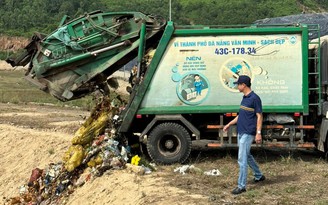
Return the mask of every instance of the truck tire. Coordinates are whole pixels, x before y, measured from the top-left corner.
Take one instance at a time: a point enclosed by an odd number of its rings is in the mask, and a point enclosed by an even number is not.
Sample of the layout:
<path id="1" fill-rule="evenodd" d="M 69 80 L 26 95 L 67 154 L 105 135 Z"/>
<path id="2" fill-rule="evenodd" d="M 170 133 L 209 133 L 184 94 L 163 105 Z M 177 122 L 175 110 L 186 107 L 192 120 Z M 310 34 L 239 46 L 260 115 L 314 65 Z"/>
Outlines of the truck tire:
<path id="1" fill-rule="evenodd" d="M 163 164 L 182 163 L 188 158 L 191 151 L 191 138 L 189 133 L 184 127 L 176 123 L 168 122 L 166 123 L 162 123 L 158 125 L 153 129 L 149 135 L 147 142 L 147 149 L 150 156 L 155 162 Z"/>

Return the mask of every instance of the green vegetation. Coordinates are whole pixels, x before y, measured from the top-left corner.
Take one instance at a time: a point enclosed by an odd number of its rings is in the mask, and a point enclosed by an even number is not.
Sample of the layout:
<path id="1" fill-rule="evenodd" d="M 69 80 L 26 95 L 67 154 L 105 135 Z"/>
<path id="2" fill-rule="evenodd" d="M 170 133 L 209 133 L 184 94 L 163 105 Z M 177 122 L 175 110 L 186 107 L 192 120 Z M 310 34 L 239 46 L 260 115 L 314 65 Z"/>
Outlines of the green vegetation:
<path id="1" fill-rule="evenodd" d="M 237 149 L 193 150 L 186 164 L 193 165 L 198 169 L 204 171 L 218 169 L 223 174 L 219 176 L 207 176 L 201 175 L 195 172 L 190 172 L 184 175 L 178 174 L 172 171 L 177 167 L 182 166 L 180 165 L 161 167 L 157 169 L 171 169 L 171 172 L 165 172 L 169 184 L 180 188 L 192 194 L 200 194 L 208 196 L 209 203 L 198 203 L 201 204 L 263 204 L 269 205 L 278 204 L 297 204 L 304 205 L 311 204 L 320 205 L 327 204 L 328 200 L 326 193 L 328 182 L 323 174 L 328 172 L 326 168 L 327 163 L 322 154 L 318 152 L 314 152 L 290 150 L 282 150 L 262 149 L 252 148 L 252 152 L 267 179 L 259 183 L 253 183 L 253 174 L 249 168 L 248 177 L 247 192 L 237 196 L 230 194 L 231 190 L 237 186 L 238 172 L 238 162 L 237 164 L 238 153 Z"/>
<path id="2" fill-rule="evenodd" d="M 56 99 L 50 95 L 46 93 L 41 91 L 34 86 L 29 84 L 26 80 L 24 80 L 22 76 L 24 76 L 24 71 L 19 70 L 13 71 L 8 71 L 2 70 L 0 73 L 0 103 L 29 103 L 31 102 L 41 104 L 53 104 L 57 106 L 63 106 L 80 107 L 84 109 L 90 110 L 94 107 L 94 103 L 91 96 L 85 97 L 81 99 L 68 102 L 62 102 Z"/>
<path id="3" fill-rule="evenodd" d="M 68 1 L 62 0 L 0 0 L 0 34 L 6 34 L 12 36 L 24 36 L 29 37 L 36 31 L 43 33 L 48 33 L 55 29 L 63 16 L 66 14 L 73 18 L 94 10 L 113 11 L 139 11 L 152 14 L 160 15 L 169 20 L 169 0 L 157 1 L 159 0 L 126 0 L 122 1 L 108 0 L 91 1 L 85 0 L 72 0 Z M 233 1 L 211 0 L 204 0 L 200 1 L 192 0 L 172 0 L 172 20 L 179 24 L 196 24 L 217 25 L 222 24 L 226 25 L 233 24 L 248 24 L 258 19 L 297 14 L 304 12 L 320 12 L 328 8 L 328 0 L 237 0 Z"/>
<path id="4" fill-rule="evenodd" d="M 0 60 L 3 59 L 5 59 L 9 56 L 13 54 L 13 52 L 11 51 L 1 51 L 0 49 Z"/>

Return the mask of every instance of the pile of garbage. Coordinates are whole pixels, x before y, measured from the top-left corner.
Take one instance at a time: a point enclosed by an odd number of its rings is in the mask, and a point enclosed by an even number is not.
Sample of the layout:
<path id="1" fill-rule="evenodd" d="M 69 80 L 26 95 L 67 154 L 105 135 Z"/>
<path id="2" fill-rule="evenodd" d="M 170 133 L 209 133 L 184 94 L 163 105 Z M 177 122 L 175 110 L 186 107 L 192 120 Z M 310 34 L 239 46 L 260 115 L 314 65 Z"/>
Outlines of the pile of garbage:
<path id="1" fill-rule="evenodd" d="M 74 192 L 75 188 L 81 186 L 93 178 L 102 176 L 104 172 L 110 169 L 122 169 L 127 167 L 138 174 L 143 174 L 148 173 L 152 170 L 144 166 L 140 166 L 140 157 L 136 156 L 132 157 L 129 146 L 127 144 L 126 140 L 117 136 L 116 131 L 117 119 L 117 115 L 120 110 L 109 98 L 104 97 L 91 113 L 91 115 L 77 131 L 72 140 L 72 144 L 66 152 L 62 162 L 52 163 L 44 169 L 37 168 L 33 169 L 28 183 L 20 187 L 20 195 L 12 198 L 8 200 L 8 204 L 38 204 L 42 205 L 55 204 L 61 204 L 67 196 Z M 131 163 L 127 165 L 127 161 L 132 158 Z"/>

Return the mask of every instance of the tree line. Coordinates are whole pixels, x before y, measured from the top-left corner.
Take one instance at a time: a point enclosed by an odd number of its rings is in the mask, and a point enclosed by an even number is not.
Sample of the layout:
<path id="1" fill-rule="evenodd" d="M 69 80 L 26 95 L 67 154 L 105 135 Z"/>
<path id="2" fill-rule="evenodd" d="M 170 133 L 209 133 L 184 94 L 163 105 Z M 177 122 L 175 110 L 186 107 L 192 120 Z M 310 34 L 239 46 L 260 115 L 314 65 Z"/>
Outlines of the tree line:
<path id="1" fill-rule="evenodd" d="M 73 18 L 95 10 L 101 10 L 105 12 L 118 11 L 140 11 L 149 14 L 160 15 L 169 20 L 169 4 L 170 0 L 123 0 L 119 1 L 115 0 L 100 0 L 96 1 L 80 0 L 0 0 L 0 34 L 5 34 L 15 36 L 24 36 L 29 37 L 32 33 L 36 31 L 44 33 L 48 33 L 56 29 L 61 19 L 64 15 L 68 15 Z M 195 24 L 210 25 L 250 24 L 256 20 L 266 18 L 296 14 L 304 12 L 316 12 L 324 10 L 328 7 L 328 0 L 236 0 L 232 1 L 218 0 L 171 0 L 172 10 L 172 20 L 178 24 L 191 25 Z"/>

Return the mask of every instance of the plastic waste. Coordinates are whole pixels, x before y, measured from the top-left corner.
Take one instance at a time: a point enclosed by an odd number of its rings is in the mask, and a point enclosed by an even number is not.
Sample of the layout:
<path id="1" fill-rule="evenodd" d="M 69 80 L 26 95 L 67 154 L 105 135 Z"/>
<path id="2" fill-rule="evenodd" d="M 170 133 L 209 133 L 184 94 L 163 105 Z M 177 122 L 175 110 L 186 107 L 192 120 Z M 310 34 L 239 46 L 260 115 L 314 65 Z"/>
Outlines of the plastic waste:
<path id="1" fill-rule="evenodd" d="M 33 169 L 28 183 L 28 186 L 32 186 L 33 185 L 33 181 L 34 183 L 42 174 L 43 170 L 38 168 L 34 168 L 36 169 Z"/>
<path id="2" fill-rule="evenodd" d="M 25 186 L 27 185 L 22 185 L 21 187 L 20 185 L 19 192 L 21 195 L 22 195 L 26 193 L 27 193 L 28 189 L 29 188 Z"/>
<path id="3" fill-rule="evenodd" d="M 205 171 L 204 174 L 210 176 L 219 176 L 223 174 L 217 169 L 212 169 L 214 170 Z"/>
<path id="4" fill-rule="evenodd" d="M 174 172 L 178 172 L 183 175 L 187 173 L 202 173 L 202 170 L 201 169 L 196 167 L 193 165 L 184 165 L 182 166 L 175 169 L 174 168 Z"/>
<path id="5" fill-rule="evenodd" d="M 150 168 L 143 165 L 141 165 L 142 167 L 145 171 L 144 175 L 145 174 L 151 174 L 152 172 L 152 170 Z"/>
<path id="6" fill-rule="evenodd" d="M 101 149 L 100 147 L 96 147 L 94 148 L 93 148 L 87 153 L 85 158 L 83 159 L 82 163 L 84 164 L 88 162 L 94 155 L 98 154 L 101 150 Z"/>
<path id="7" fill-rule="evenodd" d="M 63 197 L 74 192 L 74 190 L 77 186 L 81 186 L 94 177 L 101 176 L 107 169 L 122 169 L 126 163 L 128 152 L 126 147 L 119 150 L 119 142 L 114 139 L 116 130 L 111 127 L 106 129 L 104 133 L 98 134 L 96 133 L 107 126 L 108 119 L 102 121 L 103 125 L 99 125 L 96 123 L 100 123 L 99 118 L 107 115 L 101 113 L 108 113 L 110 116 L 115 109 L 108 109 L 108 105 L 96 110 L 96 113 L 92 113 L 92 117 L 84 124 L 94 127 L 92 128 L 82 127 L 79 131 L 79 133 L 82 138 L 77 138 L 78 142 L 84 145 L 79 144 L 71 145 L 63 157 L 63 162 L 55 163 L 51 163 L 43 170 L 37 168 L 33 170 L 29 181 L 32 186 L 27 187 L 26 185 L 20 187 L 20 196 L 11 201 L 20 204 L 22 201 L 27 204 L 35 204 L 46 205 L 59 200 Z M 136 166 L 133 168 L 137 174 L 151 173 L 146 167 Z M 92 166 L 92 168 L 85 166 L 80 166 L 82 162 L 86 165 Z M 103 112 L 98 111 L 106 108 L 107 111 Z M 85 144 L 87 138 L 91 140 L 91 141 Z M 88 138 L 94 135 L 95 137 Z"/>
<path id="8" fill-rule="evenodd" d="M 110 163 L 110 165 L 112 168 L 119 169 L 123 167 L 123 164 L 121 160 L 120 161 L 120 157 L 113 157 Z"/>
<path id="9" fill-rule="evenodd" d="M 74 145 L 69 148 L 69 150 L 65 153 L 64 160 L 66 163 L 65 162 L 65 167 L 68 172 L 71 172 L 82 163 L 83 158 L 84 154 L 83 147 L 80 145 Z"/>
<path id="10" fill-rule="evenodd" d="M 95 166 L 99 165 L 103 163 L 103 160 L 100 154 L 98 154 L 98 155 L 94 157 L 87 163 L 88 167 L 97 167 Z"/>
<path id="11" fill-rule="evenodd" d="M 56 188 L 55 193 L 58 197 L 62 192 L 66 189 L 64 188 L 66 188 L 64 184 L 61 183 L 60 182 Z"/>
<path id="12" fill-rule="evenodd" d="M 157 167 L 155 163 L 149 163 L 149 165 L 151 169 L 151 170 L 156 171 L 157 169 Z"/>
<path id="13" fill-rule="evenodd" d="M 194 165 L 184 165 L 182 166 L 175 169 L 174 168 L 174 172 L 178 172 L 183 175 L 185 175 L 188 171 L 190 169 L 194 167 Z"/>
<path id="14" fill-rule="evenodd" d="M 101 145 L 101 144 L 105 138 L 105 135 L 103 135 L 99 136 L 95 141 L 94 139 L 92 146 L 97 146 Z"/>
<path id="15" fill-rule="evenodd" d="M 127 157 L 128 152 L 126 148 L 122 146 L 121 151 L 121 153 L 120 153 L 122 157 L 125 161 L 128 161 L 128 155 Z"/>
<path id="16" fill-rule="evenodd" d="M 88 119 L 79 129 L 75 134 L 75 135 L 72 140 L 72 144 L 75 145 L 79 144 L 80 145 L 85 145 L 89 143 L 97 136 L 104 131 L 106 126 L 109 119 L 108 117 L 108 113 L 104 109 L 99 115 L 98 117 L 95 113 L 95 115 L 91 115 Z"/>
<path id="17" fill-rule="evenodd" d="M 141 158 L 137 155 L 136 154 L 133 158 L 132 156 L 131 163 L 133 165 L 137 165 L 138 167 L 139 163 L 139 162 Z"/>
<path id="18" fill-rule="evenodd" d="M 128 170 L 139 175 L 144 175 L 146 171 L 144 168 L 144 167 L 131 164 L 127 163 L 126 166 L 127 170 Z"/>

